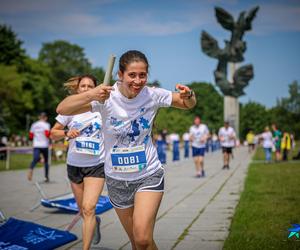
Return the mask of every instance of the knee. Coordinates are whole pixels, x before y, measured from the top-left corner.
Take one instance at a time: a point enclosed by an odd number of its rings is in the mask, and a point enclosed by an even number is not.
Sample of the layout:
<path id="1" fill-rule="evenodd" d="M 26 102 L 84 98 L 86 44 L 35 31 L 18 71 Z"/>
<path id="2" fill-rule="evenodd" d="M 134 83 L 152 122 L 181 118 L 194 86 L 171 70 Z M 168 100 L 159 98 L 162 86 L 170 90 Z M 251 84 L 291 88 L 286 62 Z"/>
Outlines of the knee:
<path id="1" fill-rule="evenodd" d="M 152 244 L 153 240 L 151 236 L 152 235 L 147 234 L 144 230 L 140 230 L 136 228 L 133 232 L 134 237 L 134 241 L 137 248 L 140 249 L 148 249 Z"/>
<path id="2" fill-rule="evenodd" d="M 96 207 L 95 205 L 86 203 L 87 204 L 83 204 L 82 207 L 81 212 L 84 218 L 85 217 L 89 217 L 95 215 L 95 207 Z"/>
<path id="3" fill-rule="evenodd" d="M 152 244 L 152 239 L 148 238 L 149 237 L 143 236 L 142 235 L 134 238 L 135 244 L 138 249 L 149 249 L 149 248 Z"/>

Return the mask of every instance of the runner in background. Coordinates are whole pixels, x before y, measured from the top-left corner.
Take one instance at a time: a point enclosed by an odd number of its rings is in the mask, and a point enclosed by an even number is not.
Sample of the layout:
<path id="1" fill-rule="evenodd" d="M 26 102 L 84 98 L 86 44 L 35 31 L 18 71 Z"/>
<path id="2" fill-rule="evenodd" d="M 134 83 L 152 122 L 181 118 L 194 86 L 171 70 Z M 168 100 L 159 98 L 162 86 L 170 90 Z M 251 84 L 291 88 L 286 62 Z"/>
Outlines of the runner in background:
<path id="1" fill-rule="evenodd" d="M 250 129 L 246 136 L 246 140 L 248 145 L 248 152 L 251 153 L 255 150 L 255 133 L 254 135 L 253 130 Z"/>
<path id="2" fill-rule="evenodd" d="M 232 157 L 232 150 L 234 147 L 235 146 L 236 134 L 233 128 L 229 126 L 229 121 L 225 121 L 224 124 L 224 126 L 219 129 L 219 134 L 218 132 L 219 139 L 221 143 L 223 154 L 223 165 L 222 169 L 229 169 L 230 157 L 231 155 Z"/>
<path id="3" fill-rule="evenodd" d="M 33 159 L 30 165 L 30 167 L 27 174 L 27 178 L 30 182 L 32 180 L 33 172 L 34 168 L 36 165 L 40 160 L 40 155 L 44 156 L 43 157 L 44 169 L 45 182 L 49 182 L 49 158 L 48 160 L 49 152 L 49 146 L 50 128 L 50 124 L 47 122 L 48 118 L 46 113 L 42 112 L 39 116 L 39 120 L 35 122 L 32 124 L 30 129 L 29 136 L 30 140 L 33 140 Z"/>
<path id="4" fill-rule="evenodd" d="M 266 126 L 264 131 L 260 136 L 259 138 L 262 139 L 262 145 L 264 150 L 265 156 L 265 162 L 267 163 L 271 163 L 272 157 L 272 149 L 273 145 L 272 134 L 268 126 Z"/>
<path id="5" fill-rule="evenodd" d="M 281 161 L 281 144 L 282 132 L 277 128 L 276 124 L 272 124 L 273 135 L 273 139 L 275 147 L 275 161 L 277 162 Z"/>
<path id="6" fill-rule="evenodd" d="M 206 125 L 201 123 L 201 118 L 197 115 L 194 119 L 194 125 L 191 126 L 189 132 L 190 136 L 190 140 L 192 144 L 192 155 L 193 157 L 196 170 L 196 177 L 203 177 L 205 176 L 204 165 L 204 157 L 206 149 L 206 143 L 209 136 L 209 131 Z"/>

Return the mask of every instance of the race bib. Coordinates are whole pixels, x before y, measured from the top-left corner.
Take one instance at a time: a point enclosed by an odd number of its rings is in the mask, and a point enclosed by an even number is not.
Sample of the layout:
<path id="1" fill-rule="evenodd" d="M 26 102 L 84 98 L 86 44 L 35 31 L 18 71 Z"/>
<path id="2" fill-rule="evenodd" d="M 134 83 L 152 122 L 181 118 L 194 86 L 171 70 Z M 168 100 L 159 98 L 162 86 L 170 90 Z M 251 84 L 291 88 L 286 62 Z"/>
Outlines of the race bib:
<path id="1" fill-rule="evenodd" d="M 112 167 L 114 172 L 118 172 L 127 173 L 138 172 L 145 168 L 147 163 L 146 158 L 145 150 L 145 146 L 143 144 L 142 146 L 138 146 L 129 148 L 113 148 L 111 151 L 111 155 Z"/>
<path id="2" fill-rule="evenodd" d="M 96 138 L 88 137 L 77 137 L 75 140 L 75 151 L 78 153 L 93 155 L 100 155 L 100 140 Z"/>

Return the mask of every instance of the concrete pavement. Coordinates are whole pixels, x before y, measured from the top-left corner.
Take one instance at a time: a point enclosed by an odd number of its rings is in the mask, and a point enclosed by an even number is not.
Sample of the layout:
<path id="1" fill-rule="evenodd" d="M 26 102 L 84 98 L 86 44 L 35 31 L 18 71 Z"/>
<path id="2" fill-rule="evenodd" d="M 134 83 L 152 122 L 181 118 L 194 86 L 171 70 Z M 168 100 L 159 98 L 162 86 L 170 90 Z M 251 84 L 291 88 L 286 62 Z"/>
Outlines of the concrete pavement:
<path id="1" fill-rule="evenodd" d="M 234 158 L 230 165 L 230 170 L 222 170 L 222 155 L 220 151 L 213 153 L 208 153 L 205 158 L 206 178 L 195 178 L 195 172 L 192 158 L 175 163 L 169 162 L 166 168 L 165 185 L 166 189 L 164 197 L 158 213 L 154 236 L 156 242 L 159 249 L 186 249 L 221 249 L 227 236 L 231 221 L 243 187 L 248 165 L 251 158 L 246 148 L 241 147 L 234 150 Z M 35 222 L 47 226 L 64 229 L 72 219 L 74 215 L 66 214 L 54 209 L 40 207 L 32 212 L 28 211 L 41 199 L 33 183 L 29 183 L 26 178 L 26 170 L 19 171 L 0 172 L 0 208 L 7 217 L 14 217 Z M 131 249 L 128 239 L 113 209 L 101 214 L 102 222 L 101 228 L 102 240 L 100 244 L 91 248 L 104 250 L 121 249 Z M 51 181 L 47 184 L 40 183 L 48 198 L 70 192 L 70 188 L 65 180 L 66 172 L 65 165 L 52 167 L 50 174 Z M 59 249 L 81 249 L 81 221 L 71 230 L 78 236 L 78 240 L 62 247 Z M 43 169 L 35 169 L 34 174 L 34 181 L 43 180 Z"/>

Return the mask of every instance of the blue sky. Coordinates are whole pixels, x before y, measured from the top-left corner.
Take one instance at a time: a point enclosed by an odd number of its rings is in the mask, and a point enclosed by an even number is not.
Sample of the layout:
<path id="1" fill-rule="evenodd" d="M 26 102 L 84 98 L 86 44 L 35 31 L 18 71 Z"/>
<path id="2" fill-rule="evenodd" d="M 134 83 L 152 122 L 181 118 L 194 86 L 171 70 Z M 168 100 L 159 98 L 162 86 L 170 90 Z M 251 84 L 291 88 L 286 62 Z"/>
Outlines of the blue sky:
<path id="1" fill-rule="evenodd" d="M 218 40 L 220 48 L 224 46 L 224 39 L 230 39 L 230 34 L 217 23 L 214 13 L 214 7 L 219 6 L 231 13 L 236 19 L 240 12 L 259 5 L 260 9 L 252 24 L 253 30 L 247 33 L 244 37 L 247 43 L 247 49 L 244 64 L 253 63 L 255 77 L 245 89 L 246 95 L 239 99 L 244 103 L 250 100 L 255 101 L 270 107 L 275 106 L 277 98 L 288 96 L 288 85 L 295 80 L 300 81 L 300 0 L 273 1 L 199 0 L 147 0 L 143 1 L 125 0 L 89 0 L 85 1 L 77 0 L 0 0 L 0 22 L 10 25 L 24 43 L 24 47 L 29 55 L 36 58 L 43 43 L 61 39 L 77 44 L 84 48 L 86 55 L 94 66 L 106 67 L 108 56 L 113 53 L 119 58 L 121 54 L 130 49 L 140 50 L 147 55 L 150 65 L 150 81 L 158 79 L 164 88 L 173 90 L 176 83 L 182 83 L 187 84 L 193 81 L 204 81 L 214 83 L 213 71 L 216 67 L 217 61 L 203 54 L 200 47 L 200 33 L 205 30 Z"/>

